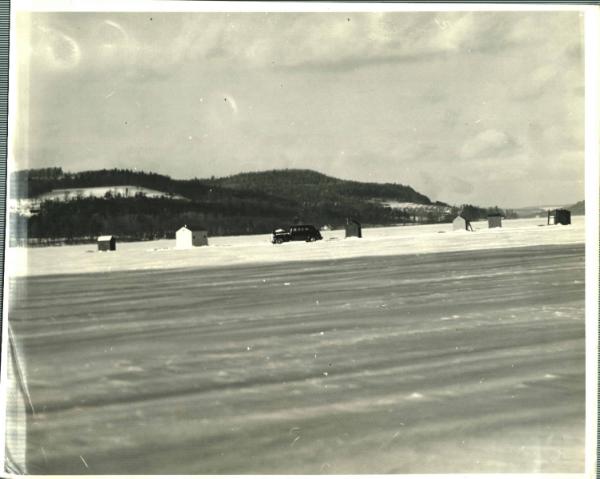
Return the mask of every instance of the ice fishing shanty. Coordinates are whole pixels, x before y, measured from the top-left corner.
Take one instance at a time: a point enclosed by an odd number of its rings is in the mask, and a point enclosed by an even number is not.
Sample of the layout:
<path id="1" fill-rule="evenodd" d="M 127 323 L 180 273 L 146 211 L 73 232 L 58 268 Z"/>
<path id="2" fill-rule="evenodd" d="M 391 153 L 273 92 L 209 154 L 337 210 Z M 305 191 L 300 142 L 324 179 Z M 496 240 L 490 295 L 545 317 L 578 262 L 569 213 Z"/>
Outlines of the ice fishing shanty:
<path id="1" fill-rule="evenodd" d="M 498 228 L 502 227 L 502 215 L 500 214 L 491 214 L 487 216 L 488 224 L 488 228 Z"/>
<path id="2" fill-rule="evenodd" d="M 362 230 L 360 222 L 352 218 L 348 218 L 346 222 L 345 229 L 345 238 L 351 237 L 355 237 L 362 238 Z"/>
<path id="3" fill-rule="evenodd" d="M 206 230 L 199 229 L 193 228 L 189 228 L 185 225 L 177 231 L 176 234 L 176 249 L 188 249 L 193 247 L 202 246 L 208 246 L 208 235 Z"/>
<path id="4" fill-rule="evenodd" d="M 469 220 L 460 215 L 454 219 L 452 223 L 453 227 L 453 230 L 468 230 L 473 231 L 471 224 Z"/>
<path id="5" fill-rule="evenodd" d="M 571 211 L 564 209 L 557 209 L 548 211 L 548 225 L 552 224 L 556 224 L 567 225 L 571 224 Z M 552 223 L 550 222 L 552 217 Z"/>
<path id="6" fill-rule="evenodd" d="M 99 236 L 97 239 L 98 251 L 116 251 L 116 238 L 111 235 L 106 235 L 104 236 Z"/>

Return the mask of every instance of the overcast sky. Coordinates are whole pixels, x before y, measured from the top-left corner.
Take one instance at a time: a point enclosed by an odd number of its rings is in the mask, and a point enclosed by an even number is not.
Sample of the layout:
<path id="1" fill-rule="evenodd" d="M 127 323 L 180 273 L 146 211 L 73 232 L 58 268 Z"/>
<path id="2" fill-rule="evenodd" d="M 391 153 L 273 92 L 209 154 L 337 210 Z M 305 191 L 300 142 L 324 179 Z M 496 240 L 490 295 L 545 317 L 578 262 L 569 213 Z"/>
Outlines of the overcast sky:
<path id="1" fill-rule="evenodd" d="M 240 172 L 280 168 L 309 168 L 344 179 L 408 184 L 436 201 L 510 207 L 575 202 L 584 198 L 584 120 L 583 17 L 577 12 L 462 12 L 430 13 L 400 12 L 392 13 L 158 13 L 20 13 L 17 18 L 18 46 L 18 105 L 14 155 L 20 168 L 60 166 L 69 171 L 119 167 L 152 171 L 178 178 L 221 176 Z"/>

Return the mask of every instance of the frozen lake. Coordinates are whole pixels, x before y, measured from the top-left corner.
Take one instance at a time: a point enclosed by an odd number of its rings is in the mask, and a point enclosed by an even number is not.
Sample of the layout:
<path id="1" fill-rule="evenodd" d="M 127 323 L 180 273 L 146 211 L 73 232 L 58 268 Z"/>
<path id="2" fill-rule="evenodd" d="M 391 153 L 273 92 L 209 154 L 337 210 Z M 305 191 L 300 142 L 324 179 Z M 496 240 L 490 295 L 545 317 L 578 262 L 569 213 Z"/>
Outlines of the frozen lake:
<path id="1" fill-rule="evenodd" d="M 583 222 L 568 227 L 539 227 L 533 222 L 506 223 L 506 229 L 453 233 L 444 225 L 366 230 L 365 238 L 272 246 L 265 237 L 213 238 L 212 246 L 189 251 L 167 250 L 174 242 L 119 244 L 117 253 L 86 253 L 88 246 L 28 250 L 34 276 L 13 279 L 10 319 L 35 413 L 26 414 L 26 463 L 16 464 L 32 474 L 275 474 L 583 472 L 585 411 L 584 278 Z M 96 271 L 89 274 L 38 276 L 52 272 Z M 414 255 L 444 247 L 450 252 Z M 292 262 L 309 252 L 311 261 Z M 186 269 L 145 270 L 187 265 Z M 523 246 L 534 239 L 539 246 Z"/>
<path id="2" fill-rule="evenodd" d="M 297 261 L 327 260 L 369 256 L 418 254 L 451 251 L 459 251 L 543 245 L 581 243 L 585 240 L 584 216 L 574 216 L 572 226 L 545 226 L 546 218 L 504 220 L 503 228 L 487 229 L 487 222 L 473 222 L 474 232 L 452 231 L 452 224 L 407 226 L 363 229 L 363 239 L 352 238 L 344 239 L 344 230 L 322 232 L 325 240 L 309 244 L 302 242 L 271 245 L 269 235 L 209 238 L 209 246 L 183 250 L 175 250 L 175 240 L 165 240 L 117 244 L 117 252 L 98 252 L 95 244 L 70 246 L 35 248 L 10 248 L 6 267 L 14 276 L 149 269 L 182 268 L 188 267 L 201 268 L 241 264 L 258 264 Z"/>

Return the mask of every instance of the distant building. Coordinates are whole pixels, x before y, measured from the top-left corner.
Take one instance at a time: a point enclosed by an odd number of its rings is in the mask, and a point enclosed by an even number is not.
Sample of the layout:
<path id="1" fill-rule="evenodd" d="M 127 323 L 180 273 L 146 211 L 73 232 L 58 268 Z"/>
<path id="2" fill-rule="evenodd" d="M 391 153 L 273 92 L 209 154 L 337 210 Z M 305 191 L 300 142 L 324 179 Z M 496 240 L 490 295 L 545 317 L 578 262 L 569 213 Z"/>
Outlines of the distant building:
<path id="1" fill-rule="evenodd" d="M 468 230 L 473 231 L 471 224 L 469 220 L 460 215 L 454 219 L 452 223 L 453 225 L 453 230 Z"/>
<path id="2" fill-rule="evenodd" d="M 206 230 L 196 229 L 189 229 L 186 224 L 176 232 L 176 249 L 188 249 L 194 247 L 200 246 L 204 246 L 208 245 L 208 236 Z"/>
<path id="3" fill-rule="evenodd" d="M 466 221 L 462 216 L 458 216 L 453 220 L 452 224 L 453 226 L 453 230 L 466 230 Z"/>
<path id="4" fill-rule="evenodd" d="M 97 240 L 98 248 L 99 251 L 116 251 L 116 238 L 111 235 L 106 235 L 104 236 L 99 236 Z"/>
<path id="5" fill-rule="evenodd" d="M 473 231 L 472 227 L 469 220 L 459 215 L 454 219 L 452 223 L 453 225 L 453 230 L 468 230 Z"/>
<path id="6" fill-rule="evenodd" d="M 351 237 L 355 237 L 362 238 L 362 230 L 360 222 L 354 219 L 348 218 L 345 227 L 345 238 Z"/>
<path id="7" fill-rule="evenodd" d="M 556 224 L 567 225 L 571 224 L 571 211 L 564 209 L 556 209 L 548 211 L 548 224 Z M 552 223 L 550 222 L 552 217 Z"/>
<path id="8" fill-rule="evenodd" d="M 487 216 L 488 222 L 488 227 L 491 228 L 497 228 L 502 227 L 502 215 L 500 214 L 492 214 Z"/>

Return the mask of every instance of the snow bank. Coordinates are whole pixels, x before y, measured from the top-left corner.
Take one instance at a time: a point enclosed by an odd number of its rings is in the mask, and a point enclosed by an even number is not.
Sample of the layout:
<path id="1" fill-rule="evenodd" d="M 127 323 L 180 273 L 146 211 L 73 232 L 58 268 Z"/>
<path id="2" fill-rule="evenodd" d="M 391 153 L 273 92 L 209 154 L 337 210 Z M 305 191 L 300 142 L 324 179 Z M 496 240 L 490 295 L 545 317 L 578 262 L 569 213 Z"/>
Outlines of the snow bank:
<path id="1" fill-rule="evenodd" d="M 366 256 L 378 256 L 505 248 L 526 246 L 583 243 L 585 238 L 584 216 L 572 217 L 573 224 L 568 226 L 555 225 L 545 226 L 546 218 L 503 220 L 503 228 L 488 229 L 487 222 L 473 222 L 474 232 L 452 231 L 452 224 L 387 227 L 383 228 L 363 228 L 363 238 L 344 238 L 344 230 L 322 231 L 325 240 L 313 243 L 297 242 L 275 245 L 270 244 L 270 235 L 262 235 L 209 238 L 209 245 L 188 250 L 175 250 L 175 240 L 162 240 L 147 242 L 117 243 L 117 252 L 98 252 L 95 244 L 38 248 L 9 248 L 7 258 L 7 271 L 13 276 L 34 276 L 39 275 L 194 267 L 198 268 L 250 263 L 266 263 L 313 260 L 327 260 Z"/>

